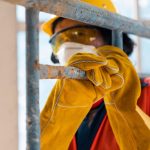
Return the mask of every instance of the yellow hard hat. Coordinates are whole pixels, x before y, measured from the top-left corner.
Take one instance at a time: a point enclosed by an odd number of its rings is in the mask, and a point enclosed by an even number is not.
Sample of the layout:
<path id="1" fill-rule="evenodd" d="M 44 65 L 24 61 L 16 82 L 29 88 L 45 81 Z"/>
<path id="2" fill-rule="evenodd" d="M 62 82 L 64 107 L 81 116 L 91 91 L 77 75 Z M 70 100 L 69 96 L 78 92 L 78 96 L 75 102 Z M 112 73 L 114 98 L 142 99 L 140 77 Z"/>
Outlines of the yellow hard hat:
<path id="1" fill-rule="evenodd" d="M 100 8 L 107 10 L 111 12 L 115 13 L 117 12 L 114 5 L 113 4 L 111 0 L 79 0 L 87 3 L 88 3 L 97 7 Z M 43 22 L 41 29 L 42 27 L 42 30 L 50 36 L 53 34 L 52 28 L 53 26 L 53 22 L 59 18 L 60 17 L 56 16 L 55 17 L 44 23 Z"/>

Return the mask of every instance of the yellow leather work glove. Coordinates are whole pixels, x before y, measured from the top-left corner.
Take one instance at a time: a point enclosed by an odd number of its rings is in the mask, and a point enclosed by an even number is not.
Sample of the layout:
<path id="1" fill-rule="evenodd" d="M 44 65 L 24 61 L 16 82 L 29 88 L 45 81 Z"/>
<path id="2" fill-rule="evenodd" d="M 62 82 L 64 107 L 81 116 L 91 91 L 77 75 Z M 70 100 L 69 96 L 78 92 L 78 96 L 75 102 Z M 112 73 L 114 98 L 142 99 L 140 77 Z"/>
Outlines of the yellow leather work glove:
<path id="1" fill-rule="evenodd" d="M 135 70 L 127 56 L 121 49 L 111 46 L 106 46 L 97 48 L 98 56 L 92 54 L 84 53 L 79 53 L 73 56 L 68 62 L 68 66 L 72 66 L 77 67 L 85 71 L 89 80 L 78 80 L 68 79 L 58 80 L 50 95 L 44 108 L 41 114 L 41 150 L 47 150 L 51 149 L 60 150 L 67 150 L 70 143 L 74 135 L 85 117 L 89 111 L 93 103 L 100 99 L 104 96 L 104 100 L 106 107 L 107 111 L 109 120 L 115 136 L 121 150 L 149 150 L 150 130 L 148 124 L 149 119 L 136 105 L 137 100 L 140 95 L 140 82 Z"/>

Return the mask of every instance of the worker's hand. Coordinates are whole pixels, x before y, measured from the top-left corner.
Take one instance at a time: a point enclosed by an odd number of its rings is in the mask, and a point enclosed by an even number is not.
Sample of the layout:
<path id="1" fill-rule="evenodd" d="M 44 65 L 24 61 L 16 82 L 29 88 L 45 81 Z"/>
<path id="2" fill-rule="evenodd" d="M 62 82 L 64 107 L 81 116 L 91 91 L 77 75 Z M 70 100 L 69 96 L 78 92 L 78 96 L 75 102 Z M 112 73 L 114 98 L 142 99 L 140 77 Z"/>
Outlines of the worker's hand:
<path id="1" fill-rule="evenodd" d="M 135 70 L 127 55 L 121 49 L 111 46 L 105 46 L 97 49 L 97 55 L 86 53 L 78 53 L 72 56 L 68 62 L 67 66 L 73 66 L 85 71 L 88 78 L 92 83 L 95 87 L 95 90 L 97 94 L 97 101 L 103 95 L 106 99 L 105 98 L 105 103 L 117 103 L 115 104 L 119 106 L 117 107 L 122 107 L 125 109 L 135 109 L 135 105 L 140 94 L 140 82 L 137 75 Z M 131 96 L 131 100 L 127 101 L 126 102 L 126 98 L 123 98 L 128 94 L 132 95 Z M 135 90 L 133 91 L 128 91 L 129 87 L 128 81 L 130 84 L 130 89 L 131 87 Z M 130 77 L 134 75 L 134 79 Z M 115 94 L 115 99 L 113 98 L 114 96 Z M 109 94 L 109 98 L 107 98 L 108 96 Z M 134 92 L 133 94 L 131 93 Z M 134 99 L 135 101 L 132 100 Z"/>

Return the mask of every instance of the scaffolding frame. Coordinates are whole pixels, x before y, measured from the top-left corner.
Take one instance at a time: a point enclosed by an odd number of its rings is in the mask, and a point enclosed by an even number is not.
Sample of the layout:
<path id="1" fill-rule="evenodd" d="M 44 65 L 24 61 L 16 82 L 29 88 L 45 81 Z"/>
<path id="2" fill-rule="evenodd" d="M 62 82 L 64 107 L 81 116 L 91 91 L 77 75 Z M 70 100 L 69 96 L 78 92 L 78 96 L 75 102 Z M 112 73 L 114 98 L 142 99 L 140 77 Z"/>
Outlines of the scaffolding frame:
<path id="1" fill-rule="evenodd" d="M 26 7 L 26 34 L 27 32 L 26 41 L 27 48 L 26 53 L 26 64 L 27 80 L 26 78 L 27 86 L 27 123 L 26 121 L 27 127 L 27 150 L 40 150 L 40 121 L 39 112 L 40 114 L 39 107 L 39 79 L 58 78 L 67 78 L 86 79 L 86 73 L 78 68 L 70 67 L 57 66 L 41 65 L 39 63 L 39 31 L 38 27 L 39 21 L 39 11 L 42 11 L 60 16 L 62 17 L 71 19 L 98 26 L 107 28 L 112 30 L 112 41 L 113 41 L 112 45 L 122 48 L 123 46 L 122 33 L 128 33 L 147 38 L 150 38 L 150 27 L 146 26 L 142 22 L 125 17 L 118 14 L 111 13 L 103 9 L 98 8 L 85 3 L 78 0 L 3 0 L 3 1 L 21 5 Z"/>

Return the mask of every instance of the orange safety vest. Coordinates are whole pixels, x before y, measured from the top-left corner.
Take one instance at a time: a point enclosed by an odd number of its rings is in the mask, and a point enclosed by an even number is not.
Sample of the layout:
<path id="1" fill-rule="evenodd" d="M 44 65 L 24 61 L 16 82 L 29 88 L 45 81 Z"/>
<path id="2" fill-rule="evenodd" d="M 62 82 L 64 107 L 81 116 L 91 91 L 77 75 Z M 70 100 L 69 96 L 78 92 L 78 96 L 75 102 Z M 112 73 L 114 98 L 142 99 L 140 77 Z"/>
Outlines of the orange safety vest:
<path id="1" fill-rule="evenodd" d="M 119 148 L 115 138 L 112 130 L 108 119 L 107 114 L 106 114 L 98 130 L 94 139 L 91 147 L 90 150 L 109 150 L 111 149 L 115 150 L 119 150 Z M 139 97 L 138 103 L 139 107 L 148 115 L 150 116 L 150 78 L 146 78 L 145 77 L 144 82 L 148 84 L 147 86 L 142 89 L 140 99 Z M 69 149 L 70 150 L 77 150 L 76 136 L 75 138 L 75 135 L 70 144 Z"/>

